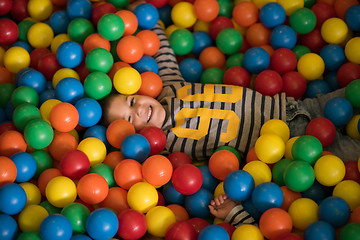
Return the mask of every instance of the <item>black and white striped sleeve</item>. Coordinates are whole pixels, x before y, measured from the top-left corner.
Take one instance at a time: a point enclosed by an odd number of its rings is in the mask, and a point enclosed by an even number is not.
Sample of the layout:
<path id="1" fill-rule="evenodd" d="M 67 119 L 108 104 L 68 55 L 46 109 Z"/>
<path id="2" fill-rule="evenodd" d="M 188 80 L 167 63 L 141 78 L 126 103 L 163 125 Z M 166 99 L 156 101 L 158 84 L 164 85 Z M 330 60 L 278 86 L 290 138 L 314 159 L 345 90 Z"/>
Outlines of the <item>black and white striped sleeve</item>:
<path id="1" fill-rule="evenodd" d="M 244 208 L 241 204 L 239 204 L 232 209 L 226 217 L 224 221 L 225 222 L 230 224 L 237 228 L 238 227 L 244 224 L 248 224 L 257 225 L 256 221 L 255 220 Z"/>

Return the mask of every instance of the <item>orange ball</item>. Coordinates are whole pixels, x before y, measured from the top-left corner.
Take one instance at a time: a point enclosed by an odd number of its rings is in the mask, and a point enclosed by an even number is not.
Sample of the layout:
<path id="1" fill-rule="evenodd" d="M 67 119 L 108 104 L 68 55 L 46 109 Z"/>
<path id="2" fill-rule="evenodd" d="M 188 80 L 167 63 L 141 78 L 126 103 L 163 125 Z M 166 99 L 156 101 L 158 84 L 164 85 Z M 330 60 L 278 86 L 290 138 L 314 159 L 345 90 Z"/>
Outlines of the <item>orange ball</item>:
<path id="1" fill-rule="evenodd" d="M 142 167 L 142 173 L 143 177 L 146 181 L 154 186 L 161 186 L 166 184 L 170 180 L 172 176 L 173 168 L 171 163 L 169 159 L 164 156 L 160 155 L 154 155 L 149 157 L 143 162 Z"/>
<path id="2" fill-rule="evenodd" d="M 109 72 L 107 73 L 111 80 L 112 80 L 115 74 L 120 68 L 125 67 L 131 67 L 131 65 L 127 63 L 119 61 L 117 62 L 115 62 Z"/>
<path id="3" fill-rule="evenodd" d="M 176 220 L 177 221 L 187 221 L 189 219 L 189 215 L 187 211 L 183 206 L 176 204 L 171 204 L 166 206 L 168 208 L 175 214 Z"/>
<path id="4" fill-rule="evenodd" d="M 205 48 L 200 54 L 199 56 L 199 60 L 204 70 L 215 67 L 218 68 L 223 69 L 225 66 L 226 61 L 226 57 L 224 53 L 220 51 L 217 47 L 213 46 L 212 46 Z"/>
<path id="5" fill-rule="evenodd" d="M 103 201 L 107 196 L 109 191 L 109 187 L 107 182 L 104 177 L 98 174 L 94 173 L 89 173 L 80 178 L 80 179 L 77 185 L 77 192 L 80 199 L 86 203 L 91 204 L 97 204 Z"/>
<path id="6" fill-rule="evenodd" d="M 248 27 L 257 22 L 258 20 L 259 11 L 256 5 L 252 2 L 251 2 L 243 1 L 245 2 L 240 2 L 233 8 L 232 15 L 234 20 L 239 26 L 244 27 Z"/>
<path id="7" fill-rule="evenodd" d="M 144 72 L 140 74 L 142 80 L 140 88 L 136 94 L 149 96 L 155 98 L 160 94 L 162 90 L 163 84 L 162 80 L 159 75 L 153 72 Z"/>
<path id="8" fill-rule="evenodd" d="M 254 147 L 250 149 L 246 157 L 246 161 L 247 163 L 253 161 L 259 160 L 260 159 L 256 156 L 255 149 Z"/>
<path id="9" fill-rule="evenodd" d="M 218 16 L 220 9 L 219 3 L 215 0 L 196 0 L 193 5 L 195 14 L 198 19 L 205 22 L 209 22 L 213 20 Z"/>
<path id="10" fill-rule="evenodd" d="M 300 192 L 296 192 L 291 190 L 286 186 L 282 186 L 280 187 L 283 193 L 284 197 L 283 202 L 281 206 L 282 209 L 286 211 L 287 211 L 291 204 L 297 199 L 302 197 L 301 193 Z"/>
<path id="11" fill-rule="evenodd" d="M 127 202 L 127 191 L 119 187 L 113 187 L 111 188 L 110 188 L 107 196 L 100 204 L 100 206 L 105 208 L 109 208 L 113 210 L 118 214 L 122 211 L 130 208 Z"/>
<path id="12" fill-rule="evenodd" d="M 351 212 L 349 222 L 352 223 L 350 222 L 355 222 L 360 223 L 360 206 L 357 207 Z"/>
<path id="13" fill-rule="evenodd" d="M 49 118 L 51 124 L 53 128 L 61 132 L 68 132 L 72 130 L 77 126 L 79 119 L 79 114 L 77 110 L 74 105 L 71 104 L 66 102 L 62 102 L 57 104 L 52 108 Z"/>
<path id="14" fill-rule="evenodd" d="M 156 54 L 160 47 L 160 40 L 157 34 L 154 32 L 150 30 L 140 30 L 136 35 L 136 37 L 140 38 L 140 39 L 143 43 L 144 50 L 144 54 L 151 56 L 152 56 L 155 54 Z"/>
<path id="15" fill-rule="evenodd" d="M 271 56 L 274 51 L 273 47 L 270 45 L 262 45 L 258 47 L 265 49 L 264 50 L 269 54 L 270 58 Z"/>
<path id="16" fill-rule="evenodd" d="M 274 239 L 280 236 L 281 235 L 286 234 L 291 232 L 293 227 L 292 220 L 288 212 L 280 208 L 271 208 L 267 210 L 261 215 L 259 222 L 259 227 L 261 232 L 266 238 L 270 239 Z"/>
<path id="17" fill-rule="evenodd" d="M 109 51 L 110 51 L 111 48 L 110 41 L 104 38 L 98 33 L 94 33 L 90 35 L 84 40 L 83 47 L 83 49 L 86 54 L 90 52 L 92 49 L 99 48 L 103 48 Z"/>
<path id="18" fill-rule="evenodd" d="M 135 184 L 135 183 L 142 182 L 143 178 L 142 173 L 142 167 L 140 163 L 135 160 L 131 159 L 124 159 L 117 164 L 114 170 L 114 178 L 117 185 L 124 189 L 128 190 L 131 186 Z"/>
<path id="19" fill-rule="evenodd" d="M 124 159 L 124 158 L 121 152 L 119 151 L 115 151 L 108 153 L 103 163 L 109 166 L 114 169 L 118 163 Z"/>
<path id="20" fill-rule="evenodd" d="M 110 145 L 116 148 L 120 148 L 122 142 L 125 137 L 136 132 L 134 126 L 129 122 L 125 120 L 121 119 L 117 119 L 110 123 L 107 129 L 106 134 L 107 139 Z"/>
<path id="21" fill-rule="evenodd" d="M 333 6 L 335 10 L 336 16 L 344 20 L 345 16 L 345 14 L 348 8 L 355 5 L 357 5 L 360 3 L 356 0 L 335 0 Z"/>
<path id="22" fill-rule="evenodd" d="M 49 153 L 53 159 L 60 162 L 61 161 L 63 157 L 68 151 L 77 149 L 78 143 L 77 139 L 71 133 L 67 132 L 55 132 L 53 140 L 48 147 L 48 149 Z"/>
<path id="23" fill-rule="evenodd" d="M 8 183 L 12 183 L 15 181 L 17 174 L 17 169 L 15 164 L 9 157 L 1 156 L 0 157 L 0 187 L 4 184 Z"/>
<path id="24" fill-rule="evenodd" d="M 37 185 L 40 191 L 43 196 L 46 196 L 46 187 L 49 181 L 54 178 L 60 176 L 62 176 L 62 174 L 60 170 L 56 168 L 50 168 L 45 170 L 39 175 L 37 183 Z"/>
<path id="25" fill-rule="evenodd" d="M 209 160 L 208 166 L 209 166 L 210 173 L 216 178 L 220 180 L 224 180 L 229 173 L 231 172 L 239 169 L 239 161 L 236 155 L 230 151 L 226 150 L 218 150 L 212 154 Z"/>
<path id="26" fill-rule="evenodd" d="M 135 33 L 138 27 L 138 20 L 135 14 L 132 12 L 128 10 L 118 10 L 120 11 L 116 12 L 116 15 L 120 16 L 124 23 L 125 28 L 124 31 L 123 36 L 131 35 Z"/>
<path id="27" fill-rule="evenodd" d="M 269 45 L 270 43 L 270 36 L 272 31 L 261 23 L 255 23 L 248 28 L 245 35 L 246 40 L 249 45 L 253 47 L 258 47 L 264 45 Z"/>
<path id="28" fill-rule="evenodd" d="M 7 68 L 0 66 L 0 84 L 7 83 L 14 84 L 14 80 L 11 73 Z"/>
<path id="29" fill-rule="evenodd" d="M 127 63 L 134 63 L 140 60 L 142 57 L 144 53 L 144 48 L 142 40 L 138 37 L 130 35 L 129 36 L 125 36 L 120 39 L 116 47 L 116 51 L 119 58 L 123 61 Z"/>
<path id="30" fill-rule="evenodd" d="M 14 154 L 18 152 L 25 152 L 27 148 L 27 145 L 23 136 L 21 133 L 15 130 L 10 130 L 5 132 L 0 135 L 0 155 L 3 156 L 10 157 Z"/>

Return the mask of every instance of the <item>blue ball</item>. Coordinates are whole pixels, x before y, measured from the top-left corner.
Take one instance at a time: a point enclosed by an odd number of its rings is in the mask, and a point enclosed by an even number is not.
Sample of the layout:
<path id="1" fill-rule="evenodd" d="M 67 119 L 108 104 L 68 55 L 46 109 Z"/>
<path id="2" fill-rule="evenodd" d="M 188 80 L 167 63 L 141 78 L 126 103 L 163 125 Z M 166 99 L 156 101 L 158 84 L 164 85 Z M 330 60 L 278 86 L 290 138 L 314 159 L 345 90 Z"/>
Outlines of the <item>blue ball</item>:
<path id="1" fill-rule="evenodd" d="M 270 42 L 272 46 L 274 49 L 285 48 L 291 49 L 295 46 L 297 41 L 297 37 L 296 33 L 290 26 L 286 25 L 280 25 L 275 27 L 272 31 L 270 35 Z"/>
<path id="2" fill-rule="evenodd" d="M 149 142 L 143 135 L 135 133 L 136 134 L 131 134 L 125 137 L 121 144 L 120 149 L 122 153 L 124 158 L 133 159 L 141 163 L 146 160 L 149 155 L 150 151 L 150 144 Z"/>
<path id="3" fill-rule="evenodd" d="M 345 200 L 339 197 L 334 196 L 330 196 L 321 201 L 319 205 L 318 213 L 319 215 L 319 219 L 328 223 L 335 228 L 339 228 L 345 225 L 348 221 L 350 217 L 350 213 L 351 213 L 349 206 Z"/>
<path id="4" fill-rule="evenodd" d="M 19 152 L 14 154 L 10 157 L 13 162 L 15 163 L 17 170 L 17 175 L 15 181 L 18 182 L 26 182 L 33 178 L 36 172 L 37 168 L 37 164 L 35 159 L 30 153 L 24 152 Z"/>
<path id="5" fill-rule="evenodd" d="M 245 52 L 245 53 L 243 57 L 243 65 L 246 70 L 251 73 L 259 73 L 265 70 L 269 67 L 270 63 L 270 57 L 267 51 L 262 48 L 258 47 L 254 47 L 249 49 Z"/>
<path id="6" fill-rule="evenodd" d="M 44 75 L 39 71 L 33 69 L 25 72 L 19 76 L 18 82 L 17 83 L 18 85 L 16 86 L 27 86 L 32 88 L 39 94 L 45 90 L 47 85 L 47 81 Z"/>
<path id="7" fill-rule="evenodd" d="M 318 94 L 325 94 L 331 92 L 330 87 L 327 81 L 319 79 L 315 80 L 308 82 L 306 90 L 304 94 L 304 97 L 307 98 L 313 98 Z"/>
<path id="8" fill-rule="evenodd" d="M 191 217 L 206 218 L 210 216 L 210 212 L 208 206 L 213 198 L 213 194 L 209 191 L 207 189 L 201 188 L 197 191 L 197 192 L 191 195 L 189 195 L 185 196 L 185 200 L 184 204 L 185 208 Z"/>
<path id="9" fill-rule="evenodd" d="M 327 81 L 331 91 L 333 91 L 341 88 L 341 87 L 337 79 L 337 73 L 336 71 L 332 71 L 325 74 L 325 81 Z"/>
<path id="10" fill-rule="evenodd" d="M 245 210 L 258 222 L 260 220 L 262 213 L 263 212 L 261 212 L 255 207 L 254 203 L 253 203 L 251 198 L 248 199 L 242 202 L 242 204 Z"/>
<path id="11" fill-rule="evenodd" d="M 331 121 L 336 126 L 343 126 L 347 124 L 349 122 L 353 115 L 353 107 L 351 103 L 345 98 L 341 97 L 335 97 L 327 102 L 324 109 L 324 116 Z"/>
<path id="12" fill-rule="evenodd" d="M 348 8 L 345 14 L 345 19 L 344 19 L 348 27 L 354 31 L 360 31 L 360 5 L 358 4 L 359 5 L 354 5 Z"/>
<path id="13" fill-rule="evenodd" d="M 92 5 L 90 1 L 86 0 L 69 0 L 68 2 L 67 0 L 66 8 L 68 16 L 70 19 L 81 18 L 91 19 L 92 9 Z"/>
<path id="14" fill-rule="evenodd" d="M 272 182 L 263 182 L 256 186 L 252 193 L 252 197 L 251 198 L 254 205 L 260 212 L 264 212 L 269 209 L 272 208 L 280 208 L 283 202 L 284 198 L 283 192 L 282 191 L 280 187 L 276 184 Z"/>
<path id="15" fill-rule="evenodd" d="M 70 239 L 72 235 L 72 226 L 70 220 L 69 220 L 64 216 L 60 214 L 51 214 L 45 218 L 41 223 L 40 226 L 40 230 L 39 230 L 41 238 L 44 240 L 61 240 Z"/>
<path id="16" fill-rule="evenodd" d="M 334 44 L 328 44 L 322 48 L 320 52 L 320 56 L 324 61 L 326 70 L 331 71 L 337 71 L 346 61 L 345 52 L 344 54 L 344 49 L 338 45 Z"/>
<path id="17" fill-rule="evenodd" d="M 202 65 L 198 59 L 194 58 L 187 58 L 180 62 L 179 67 L 181 74 L 186 82 L 196 83 L 200 82 L 201 76 L 204 70 L 203 69 Z"/>
<path id="18" fill-rule="evenodd" d="M 243 170 L 237 170 L 228 174 L 225 179 L 223 185 L 224 191 L 228 196 L 231 199 L 235 201 L 243 201 L 249 198 L 251 195 L 255 187 L 255 183 L 253 178 L 251 174 Z"/>
<path id="19" fill-rule="evenodd" d="M 172 7 L 170 5 L 166 4 L 162 7 L 157 9 L 159 14 L 159 18 L 164 24 L 167 27 L 172 24 L 173 24 L 173 22 L 171 18 L 171 13 Z"/>
<path id="20" fill-rule="evenodd" d="M 86 235 L 82 234 L 75 234 L 77 235 L 73 235 L 70 240 L 92 240 L 91 238 Z"/>
<path id="21" fill-rule="evenodd" d="M 22 75 L 29 71 L 35 70 L 33 68 L 29 67 L 25 68 L 24 68 L 17 72 L 14 79 L 16 87 L 17 86 L 21 85 L 20 84 L 20 80 L 22 77 Z"/>
<path id="22" fill-rule="evenodd" d="M 46 89 L 40 93 L 39 98 L 39 104 L 41 105 L 46 101 L 50 99 L 54 99 L 56 98 L 55 95 L 55 90 L 51 89 Z"/>
<path id="23" fill-rule="evenodd" d="M 10 215 L 14 215 L 20 213 L 24 208 L 26 204 L 27 200 L 27 196 L 25 191 L 19 184 L 15 183 L 9 183 L 2 185 L 0 188 L 0 212 Z"/>
<path id="24" fill-rule="evenodd" d="M 14 107 L 12 106 L 11 101 L 9 101 L 6 106 L 5 109 L 5 111 L 7 119 L 8 119 L 12 121 L 13 111 L 14 113 Z"/>
<path id="25" fill-rule="evenodd" d="M 314 181 L 314 182 L 310 188 L 300 193 L 302 197 L 311 199 L 317 203 L 318 204 L 324 199 L 328 196 L 328 192 L 327 194 L 328 189 L 323 185 L 316 181 Z"/>
<path id="26" fill-rule="evenodd" d="M 261 8 L 259 12 L 259 16 L 260 20 L 265 27 L 269 28 L 273 28 L 277 26 L 282 25 L 285 21 L 286 17 L 286 13 L 284 8 L 279 3 L 273 2 L 271 2 L 266 4 Z"/>
<path id="27" fill-rule="evenodd" d="M 60 65 L 66 68 L 74 68 L 80 65 L 84 57 L 83 49 L 82 49 L 81 45 L 76 42 L 72 41 L 67 41 L 59 45 L 56 51 L 56 56 L 58 61 Z"/>
<path id="28" fill-rule="evenodd" d="M 185 195 L 182 194 L 175 189 L 172 183 L 172 181 L 170 181 L 164 185 L 162 191 L 163 196 L 167 203 L 172 204 L 176 204 L 181 205 L 183 204 L 185 199 Z"/>
<path id="29" fill-rule="evenodd" d="M 95 125 L 86 129 L 83 136 L 84 138 L 93 137 L 100 139 L 106 146 L 108 149 L 110 146 L 110 145 L 106 137 L 106 133 L 107 129 L 105 126 L 101 125 Z"/>
<path id="30" fill-rule="evenodd" d="M 17 41 L 12 44 L 11 44 L 9 48 L 16 46 L 22 47 L 23 48 L 29 52 L 27 53 L 31 53 L 33 49 L 33 48 L 28 42 L 24 42 L 24 41 L 19 40 Z"/>
<path id="31" fill-rule="evenodd" d="M 76 102 L 75 107 L 77 110 L 79 114 L 79 125 L 83 126 L 84 127 L 90 127 L 95 125 L 100 121 L 102 114 L 102 110 L 101 106 L 97 100 L 90 98 L 82 98 Z"/>
<path id="32" fill-rule="evenodd" d="M 0 214 L 0 239 L 5 240 L 11 240 L 16 239 L 18 232 L 17 222 L 16 222 L 14 218 L 6 214 Z"/>
<path id="33" fill-rule="evenodd" d="M 203 180 L 202 186 L 201 187 L 206 189 L 210 191 L 210 192 L 214 192 L 215 188 L 218 186 L 219 182 L 219 180 L 214 177 L 211 173 L 209 169 L 208 165 L 203 165 L 205 166 L 198 166 L 202 174 Z"/>
<path id="34" fill-rule="evenodd" d="M 118 229 L 118 224 L 119 224 L 117 216 L 114 212 L 108 209 L 104 208 L 99 208 L 90 213 L 90 214 L 86 220 L 86 229 L 89 236 L 95 240 L 106 240 L 112 238 L 116 233 Z"/>
<path id="35" fill-rule="evenodd" d="M 8 121 L 7 120 L 6 114 L 4 108 L 0 108 L 0 125 Z"/>
<path id="36" fill-rule="evenodd" d="M 67 102 L 73 104 L 74 104 L 84 96 L 84 89 L 83 85 L 78 79 L 72 77 L 68 77 L 61 79 L 56 86 L 55 91 L 55 98 L 63 102 Z"/>
<path id="37" fill-rule="evenodd" d="M 198 56 L 199 56 L 202 51 L 206 48 L 212 46 L 213 46 L 213 41 L 209 34 L 203 31 L 195 31 L 193 32 L 194 44 L 193 49 L 190 51 L 194 54 Z"/>
<path id="38" fill-rule="evenodd" d="M 146 72 L 153 72 L 157 74 L 158 74 L 159 68 L 158 70 L 158 65 L 156 61 L 153 57 L 147 55 L 143 55 L 140 60 L 132 64 L 132 67 L 136 69 L 140 74 Z"/>
<path id="39" fill-rule="evenodd" d="M 49 20 L 49 24 L 53 30 L 55 35 L 61 34 L 63 33 L 67 33 L 67 29 L 70 22 L 70 20 L 66 11 L 64 10 L 58 10 L 60 11 L 56 11 L 50 16 Z"/>
<path id="40" fill-rule="evenodd" d="M 198 236 L 198 240 L 230 240 L 229 234 L 227 232 L 224 228 L 218 225 L 214 224 L 204 227 L 201 231 L 200 231 Z"/>
<path id="41" fill-rule="evenodd" d="M 318 221 L 314 222 L 307 227 L 304 232 L 304 239 L 311 240 L 319 240 L 323 239 L 330 240 L 336 240 L 336 236 L 335 229 L 328 223 L 324 221 Z"/>
<path id="42" fill-rule="evenodd" d="M 143 29 L 149 29 L 155 26 L 159 19 L 159 15 L 158 11 L 152 4 L 146 3 L 141 3 L 143 4 L 140 4 L 134 9 L 134 13 L 136 16 L 138 20 L 138 26 Z"/>

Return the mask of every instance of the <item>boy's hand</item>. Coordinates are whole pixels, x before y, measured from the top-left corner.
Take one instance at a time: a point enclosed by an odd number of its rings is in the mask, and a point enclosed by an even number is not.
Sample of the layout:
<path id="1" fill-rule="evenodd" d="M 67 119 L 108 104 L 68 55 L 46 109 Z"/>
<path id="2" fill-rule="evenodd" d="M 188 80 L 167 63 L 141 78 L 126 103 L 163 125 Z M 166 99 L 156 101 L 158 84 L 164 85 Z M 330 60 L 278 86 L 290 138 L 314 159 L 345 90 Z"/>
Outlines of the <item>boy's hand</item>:
<path id="1" fill-rule="evenodd" d="M 220 195 L 216 197 L 211 201 L 209 206 L 210 212 L 213 215 L 218 218 L 223 220 L 236 205 L 236 204 L 233 200 L 229 199 L 227 195 Z"/>

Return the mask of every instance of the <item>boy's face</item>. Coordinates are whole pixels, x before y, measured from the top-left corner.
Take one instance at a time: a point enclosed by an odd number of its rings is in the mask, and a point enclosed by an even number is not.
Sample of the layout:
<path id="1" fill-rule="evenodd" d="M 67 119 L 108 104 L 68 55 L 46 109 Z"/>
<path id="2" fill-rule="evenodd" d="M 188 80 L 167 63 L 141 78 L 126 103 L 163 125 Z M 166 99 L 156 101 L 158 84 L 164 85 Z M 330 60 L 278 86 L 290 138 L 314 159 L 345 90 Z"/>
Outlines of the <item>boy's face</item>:
<path id="1" fill-rule="evenodd" d="M 116 95 L 111 99 L 108 110 L 108 121 L 111 122 L 117 119 L 121 119 L 126 120 L 133 124 L 137 132 L 148 126 L 153 126 L 161 128 L 165 120 L 166 114 L 165 110 L 161 104 L 158 101 L 151 97 L 142 95 Z"/>

